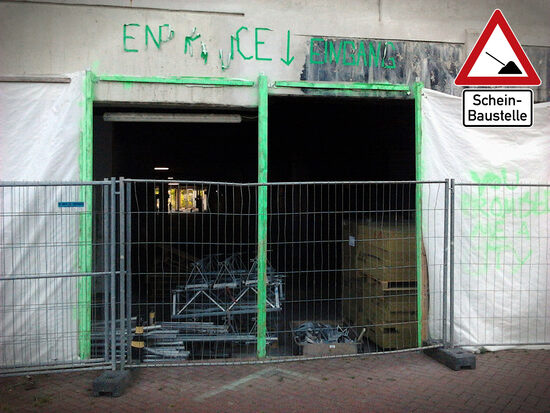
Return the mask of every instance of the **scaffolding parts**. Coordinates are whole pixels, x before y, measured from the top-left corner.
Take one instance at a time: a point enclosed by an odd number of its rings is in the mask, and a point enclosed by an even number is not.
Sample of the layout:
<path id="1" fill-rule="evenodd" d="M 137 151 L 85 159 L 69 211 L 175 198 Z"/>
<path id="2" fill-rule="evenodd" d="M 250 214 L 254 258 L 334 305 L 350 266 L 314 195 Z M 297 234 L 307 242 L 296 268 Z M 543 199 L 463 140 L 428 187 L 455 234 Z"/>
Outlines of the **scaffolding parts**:
<path id="1" fill-rule="evenodd" d="M 143 361 L 151 363 L 198 358 L 203 358 L 206 351 L 211 357 L 222 358 L 231 357 L 231 347 L 225 344 L 255 344 L 257 323 L 257 258 L 252 259 L 247 267 L 243 254 L 237 253 L 232 255 L 216 254 L 208 255 L 192 263 L 190 275 L 185 285 L 177 286 L 172 292 L 172 321 L 153 323 L 143 328 L 143 335 L 145 342 Z M 285 276 L 277 271 L 269 264 L 267 270 L 267 312 L 281 311 L 284 298 L 283 280 Z M 268 334 L 265 342 L 270 343 L 277 341 L 277 336 Z"/>
<path id="2" fill-rule="evenodd" d="M 349 328 L 344 328 L 339 325 L 335 326 L 319 322 L 308 321 L 303 323 L 293 330 L 293 338 L 298 347 L 298 354 L 302 354 L 305 356 L 324 356 L 335 355 L 354 354 L 358 352 L 358 345 L 362 338 L 362 334 L 356 342 L 350 337 L 352 333 Z"/>
<path id="3" fill-rule="evenodd" d="M 348 329 L 337 326 L 336 327 L 326 324 L 315 322 L 307 322 L 302 324 L 294 330 L 294 340 L 298 345 L 302 345 L 314 343 L 338 343 L 353 342 L 348 333 Z"/>
<path id="4" fill-rule="evenodd" d="M 192 264 L 191 276 L 187 284 L 174 289 L 172 293 L 172 319 L 194 319 L 215 316 L 230 316 L 240 314 L 257 314 L 257 258 L 251 259 L 251 264 L 247 267 L 244 262 L 242 254 L 238 253 L 227 257 L 222 254 L 209 255 Z M 267 269 L 267 289 L 266 312 L 281 311 L 281 303 L 284 299 L 283 284 L 284 275 L 276 271 L 269 263 Z"/>

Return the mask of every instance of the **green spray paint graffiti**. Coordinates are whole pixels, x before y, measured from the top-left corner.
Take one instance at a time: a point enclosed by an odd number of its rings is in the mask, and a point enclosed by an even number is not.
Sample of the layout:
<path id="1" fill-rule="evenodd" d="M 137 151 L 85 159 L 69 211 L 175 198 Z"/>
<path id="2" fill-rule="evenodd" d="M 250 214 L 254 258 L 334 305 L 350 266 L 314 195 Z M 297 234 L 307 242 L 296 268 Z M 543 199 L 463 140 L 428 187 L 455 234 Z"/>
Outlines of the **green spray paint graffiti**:
<path id="1" fill-rule="evenodd" d="M 277 62 L 288 67 L 296 60 L 292 50 L 292 37 L 289 29 L 284 35 L 275 33 L 271 28 L 263 27 L 250 28 L 241 25 L 233 34 L 229 35 L 229 49 L 225 54 L 223 49 L 219 47 L 219 67 L 223 72 L 230 67 L 231 61 L 237 58 L 243 61 Z M 383 42 L 373 41 L 335 40 L 320 38 L 310 38 L 309 63 L 316 64 L 332 64 L 348 66 L 380 67 L 384 69 L 396 69 L 397 48 L 391 41 Z M 126 53 L 140 53 L 140 42 L 145 46 L 141 51 L 148 51 L 150 42 L 156 46 L 156 50 L 160 51 L 163 44 L 175 38 L 175 29 L 169 24 L 158 25 L 158 36 L 151 26 L 134 23 L 122 24 L 122 50 Z M 183 54 L 193 58 L 193 43 L 201 37 L 201 57 L 206 65 L 208 60 L 207 44 L 194 27 L 190 35 L 184 36 Z M 281 42 L 282 56 L 273 55 L 275 41 Z"/>
<path id="2" fill-rule="evenodd" d="M 385 42 L 382 49 L 382 42 L 342 40 L 334 40 L 319 38 L 312 38 L 310 41 L 310 64 L 340 64 L 346 66 L 355 66 L 362 65 L 365 67 L 381 67 L 385 69 L 396 69 L 396 60 L 394 55 L 397 50 L 391 41 Z"/>
<path id="3" fill-rule="evenodd" d="M 263 27 L 257 27 L 253 29 L 253 39 L 249 38 L 247 39 L 249 43 L 244 49 L 254 51 L 248 56 L 243 50 L 242 38 L 245 33 L 249 32 L 249 28 L 245 26 L 241 26 L 235 33 L 235 35 L 230 35 L 230 47 L 231 51 L 228 56 L 228 60 L 224 62 L 222 49 L 220 49 L 220 55 L 221 69 L 224 70 L 228 69 L 231 61 L 237 56 L 234 52 L 235 44 L 239 56 L 246 61 L 254 59 L 257 61 L 272 61 L 273 57 L 268 56 L 264 54 L 267 46 L 268 40 L 273 38 L 266 32 L 272 32 L 272 29 Z M 147 49 L 151 40 L 159 51 L 161 49 L 162 43 L 166 43 L 174 38 L 175 32 L 169 24 L 158 25 L 158 34 L 157 38 L 149 25 L 145 25 L 143 35 L 144 37 L 145 49 Z M 123 25 L 122 39 L 123 41 L 123 51 L 127 53 L 139 53 L 139 41 L 136 37 L 140 30 L 141 25 L 137 23 L 129 23 Z M 193 43 L 201 37 L 195 26 L 190 35 L 185 36 L 183 54 L 193 57 Z M 286 34 L 286 58 L 282 57 L 281 62 L 289 66 L 295 58 L 290 56 L 290 31 L 288 30 Z M 200 44 L 201 50 L 200 56 L 207 64 L 208 58 L 207 43 L 202 40 Z M 168 31 L 167 35 L 164 31 Z"/>
<path id="4" fill-rule="evenodd" d="M 201 37 L 201 35 L 200 34 L 196 34 L 197 29 L 195 27 L 190 35 L 185 37 L 185 43 L 184 54 L 185 54 L 189 53 L 191 57 L 193 56 L 193 52 L 192 43 L 193 42 Z"/>
<path id="5" fill-rule="evenodd" d="M 290 54 L 290 30 L 288 30 L 287 33 L 286 53 L 286 59 L 282 58 L 281 57 L 281 61 L 286 65 L 289 66 L 292 62 L 294 60 L 294 56 L 291 57 Z"/>
<path id="6" fill-rule="evenodd" d="M 528 263 L 533 253 L 531 239 L 539 235 L 532 232 L 541 229 L 536 217 L 550 212 L 550 191 L 546 188 L 512 186 L 482 186 L 462 187 L 460 195 L 460 209 L 464 218 L 468 219 L 472 224 L 468 227 L 462 227 L 470 233 L 462 234 L 470 239 L 472 254 L 478 253 L 477 264 L 468 264 L 470 275 L 486 275 L 491 267 L 497 270 L 506 270 L 514 274 L 518 273 L 523 266 Z M 489 172 L 480 175 L 474 171 L 470 172 L 473 183 L 498 183 L 518 184 L 520 179 L 518 172 L 510 174 L 503 168 L 499 173 Z"/>
<path id="7" fill-rule="evenodd" d="M 152 40 L 157 49 L 161 49 L 162 43 L 166 43 L 174 38 L 175 33 L 169 24 L 163 24 L 158 26 L 158 39 L 154 34 L 150 26 L 145 24 L 144 29 L 144 39 L 145 47 L 148 48 L 149 44 L 149 39 Z M 124 52 L 132 52 L 136 53 L 140 50 L 133 48 L 129 48 L 128 44 L 128 40 L 135 40 L 135 36 L 128 33 L 130 30 L 134 34 L 136 33 L 129 28 L 135 27 L 139 28 L 141 24 L 133 23 L 123 24 L 123 48 Z M 166 35 L 163 39 L 163 34 L 164 32 Z M 136 47 L 134 42 L 135 45 L 131 47 Z"/>

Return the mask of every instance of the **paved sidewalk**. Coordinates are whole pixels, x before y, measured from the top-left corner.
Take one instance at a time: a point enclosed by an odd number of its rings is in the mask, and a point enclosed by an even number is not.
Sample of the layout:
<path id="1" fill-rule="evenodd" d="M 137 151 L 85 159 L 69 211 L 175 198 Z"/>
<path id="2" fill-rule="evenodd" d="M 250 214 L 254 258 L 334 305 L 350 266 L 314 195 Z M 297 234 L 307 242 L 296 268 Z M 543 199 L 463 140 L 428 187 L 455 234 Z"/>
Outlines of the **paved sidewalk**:
<path id="1" fill-rule="evenodd" d="M 550 412 L 550 351 L 531 351 L 516 350 L 478 355 L 476 370 L 453 371 L 441 365 L 419 352 L 371 356 L 360 359 L 336 359 L 251 366 L 223 366 L 180 368 L 148 368 L 135 371 L 133 384 L 121 398 L 91 397 L 91 382 L 100 372 L 79 372 L 33 376 L 32 383 L 23 377 L 0 378 L 0 412 L 46 411 L 50 412 L 71 411 L 107 411 L 242 412 L 276 412 L 395 411 L 482 412 L 503 411 Z"/>

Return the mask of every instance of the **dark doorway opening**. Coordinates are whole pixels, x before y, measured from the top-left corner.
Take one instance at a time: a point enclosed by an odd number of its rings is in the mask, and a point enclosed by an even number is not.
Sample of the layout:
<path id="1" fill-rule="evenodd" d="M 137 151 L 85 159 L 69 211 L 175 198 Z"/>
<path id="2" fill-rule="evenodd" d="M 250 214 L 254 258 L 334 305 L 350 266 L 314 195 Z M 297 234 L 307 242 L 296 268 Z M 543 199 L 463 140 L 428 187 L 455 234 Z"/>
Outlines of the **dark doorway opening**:
<path id="1" fill-rule="evenodd" d="M 342 273 L 351 266 L 346 251 L 351 222 L 414 223 L 415 201 L 415 184 L 398 186 L 389 184 L 298 184 L 307 181 L 362 181 L 415 180 L 414 100 L 329 97 L 269 97 L 269 181 L 290 183 L 268 187 L 268 260 L 275 278 L 283 276 L 284 291 L 275 291 L 282 309 L 268 315 L 269 342 L 278 344 L 268 347 L 271 355 L 285 355 L 297 352 L 292 330 L 302 321 L 324 321 L 343 326 L 345 297 Z M 174 321 L 174 291 L 182 290 L 196 274 L 196 262 L 206 258 L 220 268 L 228 258 L 240 262 L 238 272 L 253 268 L 257 249 L 257 188 L 183 181 L 257 182 L 257 112 L 253 110 L 128 108 L 96 107 L 94 121 L 94 179 L 116 176 L 140 179 L 181 181 L 176 187 L 166 182 L 135 183 L 132 187 L 132 273 L 133 315 L 146 321 L 154 314 L 156 323 Z M 214 323 L 219 333 L 223 325 L 237 335 L 234 341 L 195 341 L 187 344 L 188 358 L 231 357 L 254 354 L 254 340 L 243 341 L 246 334 L 253 337 L 256 321 L 253 293 L 247 293 L 245 313 L 224 317 L 218 315 L 190 318 L 194 322 Z M 233 124 L 213 124 L 141 122 L 105 122 L 104 114 L 114 113 L 210 114 L 239 114 L 242 122 Z M 238 296 L 230 286 L 217 294 L 221 300 L 236 300 Z M 196 308 L 211 304 L 206 297 L 201 303 L 194 301 Z M 168 171 L 156 171 L 156 166 L 168 167 Z M 355 328 L 355 339 L 360 330 Z"/>
<path id="2" fill-rule="evenodd" d="M 378 180 L 415 180 L 414 100 L 328 97 L 269 97 L 269 181 L 340 181 L 351 180 L 355 181 Z"/>
<path id="3" fill-rule="evenodd" d="M 350 337 L 355 340 L 364 328 L 381 321 L 364 319 L 363 314 L 366 292 L 355 274 L 368 264 L 356 262 L 358 247 L 349 240 L 369 237 L 364 234 L 374 228 L 381 230 L 388 227 L 404 229 L 407 246 L 414 240 L 415 184 L 382 184 L 352 183 L 348 181 L 394 181 L 415 180 L 415 153 L 414 100 L 325 97 L 301 97 L 287 96 L 269 98 L 269 181 L 295 183 L 270 187 L 268 237 L 269 260 L 272 266 L 285 274 L 286 301 L 277 323 L 277 329 L 282 332 L 278 349 L 273 349 L 270 354 L 296 352 L 294 329 L 304 322 L 313 322 L 348 328 Z M 407 299 L 407 308 L 413 306 L 416 301 L 414 290 Z M 379 350 L 375 343 L 368 342 L 372 347 L 365 351 Z M 320 181 L 341 182 L 304 184 L 299 183 Z M 406 260 L 415 258 L 414 251 L 410 250 Z M 406 343 L 402 341 L 393 348 L 402 348 Z M 406 321 L 413 321 L 411 311 Z M 415 270 L 411 268 L 407 276 L 413 275 Z"/>
<path id="4" fill-rule="evenodd" d="M 255 182 L 257 175 L 257 111 L 240 109 L 192 108 L 167 109 L 163 108 L 97 107 L 94 122 L 94 168 L 95 180 L 113 176 L 142 180 L 129 183 L 125 193 L 131 191 L 130 200 L 131 233 L 126 240 L 130 247 L 132 306 L 133 323 L 155 324 L 155 333 L 147 336 L 145 361 L 156 361 L 234 357 L 242 352 L 248 354 L 255 351 L 254 334 L 256 306 L 253 293 L 238 295 L 239 287 L 228 275 L 228 269 L 242 271 L 251 267 L 256 251 L 256 188 L 212 182 Z M 232 301 L 238 301 L 231 309 L 231 318 L 221 309 Z M 132 119 L 150 120 L 164 118 L 165 122 L 151 121 L 138 123 Z M 220 118 L 231 116 L 233 121 L 221 123 Z"/>
<path id="5" fill-rule="evenodd" d="M 94 111 L 94 179 L 102 179 L 111 176 L 150 179 L 166 179 L 171 176 L 175 179 L 238 182 L 255 182 L 257 175 L 257 110 L 247 110 L 195 109 L 183 108 L 176 109 L 115 107 L 96 107 Z M 170 115 L 189 115 L 199 116 L 198 124 L 190 120 L 163 122 L 104 121 L 104 114 L 120 114 L 118 113 L 146 116 L 153 114 Z M 212 116 L 226 116 L 238 116 L 240 120 L 235 123 L 216 123 L 224 121 L 216 118 L 209 120 Z M 154 170 L 155 166 L 164 166 L 170 168 L 165 171 Z"/>

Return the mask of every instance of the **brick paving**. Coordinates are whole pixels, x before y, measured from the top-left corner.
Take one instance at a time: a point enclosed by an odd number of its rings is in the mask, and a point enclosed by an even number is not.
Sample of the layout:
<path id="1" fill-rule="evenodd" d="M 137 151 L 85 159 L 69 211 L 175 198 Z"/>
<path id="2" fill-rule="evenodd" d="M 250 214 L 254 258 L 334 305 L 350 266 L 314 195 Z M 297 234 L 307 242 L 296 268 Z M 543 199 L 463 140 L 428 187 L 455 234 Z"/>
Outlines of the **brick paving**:
<path id="1" fill-rule="evenodd" d="M 492 412 L 501 411 L 550 412 L 550 350 L 510 350 L 477 355 L 477 370 L 453 371 L 418 352 L 345 359 L 335 359 L 261 365 L 192 367 L 178 368 L 145 368 L 134 371 L 133 383 L 121 398 L 91 397 L 91 382 L 101 372 L 93 371 L 65 373 L 33 376 L 32 383 L 24 377 L 0 378 L 0 412 L 44 411 L 49 412 L 75 411 L 130 412 L 142 411 L 195 412 L 326 412 L 383 411 Z"/>

